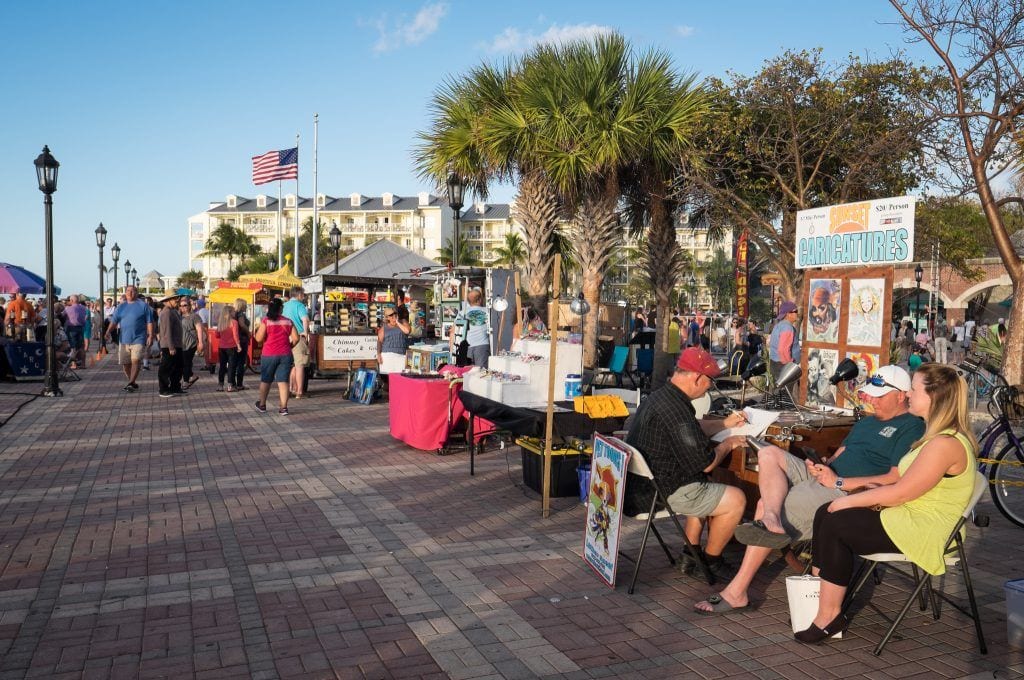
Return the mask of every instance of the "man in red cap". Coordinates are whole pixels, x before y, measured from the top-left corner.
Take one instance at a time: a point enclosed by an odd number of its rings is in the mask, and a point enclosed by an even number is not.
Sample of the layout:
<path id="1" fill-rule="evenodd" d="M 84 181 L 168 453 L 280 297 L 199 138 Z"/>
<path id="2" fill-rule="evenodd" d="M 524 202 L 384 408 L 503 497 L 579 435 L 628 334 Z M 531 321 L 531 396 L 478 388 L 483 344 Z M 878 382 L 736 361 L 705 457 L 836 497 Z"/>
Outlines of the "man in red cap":
<path id="1" fill-rule="evenodd" d="M 687 537 L 696 546 L 700 546 L 701 518 L 709 517 L 709 534 L 704 552 L 712 571 L 719 571 L 723 564 L 721 553 L 739 522 L 745 507 L 745 497 L 740 489 L 708 481 L 708 475 L 732 449 L 746 445 L 744 437 L 734 435 L 716 446 L 709 437 L 725 428 L 738 426 L 746 421 L 741 413 L 736 413 L 723 420 L 697 420 L 692 402 L 708 391 L 721 371 L 712 356 L 698 347 L 689 347 L 680 354 L 673 376 L 663 387 L 651 393 L 640 405 L 631 423 L 626 440 L 644 455 L 668 503 L 675 512 L 688 518 L 686 527 Z M 631 475 L 626 486 L 625 513 L 630 515 L 648 511 L 655 491 L 648 480 Z"/>

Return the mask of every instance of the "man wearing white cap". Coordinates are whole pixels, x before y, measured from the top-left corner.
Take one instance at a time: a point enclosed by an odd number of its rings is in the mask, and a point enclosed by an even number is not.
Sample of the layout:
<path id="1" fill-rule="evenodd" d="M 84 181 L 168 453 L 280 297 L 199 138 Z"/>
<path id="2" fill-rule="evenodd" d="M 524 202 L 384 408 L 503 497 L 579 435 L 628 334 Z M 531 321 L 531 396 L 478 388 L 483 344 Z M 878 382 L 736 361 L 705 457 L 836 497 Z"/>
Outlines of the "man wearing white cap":
<path id="1" fill-rule="evenodd" d="M 767 446 L 758 451 L 760 501 L 757 505 L 754 522 L 737 526 L 735 539 L 748 546 L 737 574 L 722 591 L 694 605 L 700 614 L 719 614 L 748 606 L 748 589 L 758 570 L 773 549 L 780 549 L 796 541 L 805 541 L 811 538 L 814 515 L 819 507 L 853 490 L 893 483 L 899 478 L 898 463 L 925 431 L 923 419 L 908 413 L 908 394 L 911 388 L 911 379 L 905 369 L 889 364 L 878 369 L 859 390 L 860 397 L 874 408 L 874 414 L 855 423 L 839 449 L 821 465 L 800 459 L 775 446 Z"/>

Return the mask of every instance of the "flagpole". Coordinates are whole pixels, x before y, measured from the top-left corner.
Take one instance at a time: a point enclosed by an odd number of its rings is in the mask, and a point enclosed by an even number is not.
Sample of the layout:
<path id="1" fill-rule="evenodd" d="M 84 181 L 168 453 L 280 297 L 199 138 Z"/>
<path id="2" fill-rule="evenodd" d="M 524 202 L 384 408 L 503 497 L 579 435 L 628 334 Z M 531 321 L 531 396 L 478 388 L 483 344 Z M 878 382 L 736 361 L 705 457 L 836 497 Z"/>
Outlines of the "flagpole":
<path id="1" fill-rule="evenodd" d="M 298 157 L 298 151 L 300 136 L 297 132 L 296 137 L 296 149 L 297 157 L 295 182 L 296 182 L 295 228 L 294 248 L 293 259 L 293 274 L 298 278 L 299 272 L 299 236 L 300 232 L 299 215 L 299 180 Z"/>
<path id="2" fill-rule="evenodd" d="M 278 268 L 283 267 L 285 263 L 283 257 L 282 223 L 282 181 L 278 179 L 278 186 L 279 190 L 278 194 L 277 211 L 277 227 L 276 231 L 277 243 L 277 256 Z"/>
<path id="3" fill-rule="evenodd" d="M 314 198 L 313 211 L 312 238 L 311 275 L 316 275 L 318 268 L 317 260 L 318 230 L 318 195 L 317 172 L 318 168 L 317 164 L 318 140 L 318 113 L 314 113 L 314 145 L 313 158 L 314 162 L 313 173 L 313 200 Z"/>

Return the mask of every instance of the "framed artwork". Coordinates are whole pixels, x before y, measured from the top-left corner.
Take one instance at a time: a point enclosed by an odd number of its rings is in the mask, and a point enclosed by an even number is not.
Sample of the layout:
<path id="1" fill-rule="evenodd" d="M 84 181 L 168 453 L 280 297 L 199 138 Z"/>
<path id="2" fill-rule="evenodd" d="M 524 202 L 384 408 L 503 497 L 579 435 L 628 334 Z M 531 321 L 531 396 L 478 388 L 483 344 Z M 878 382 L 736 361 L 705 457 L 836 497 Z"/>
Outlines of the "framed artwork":
<path id="1" fill-rule="evenodd" d="M 838 341 L 839 336 L 842 283 L 839 279 L 831 278 L 827 279 L 812 279 L 810 283 L 805 337 L 807 341 L 834 343 Z"/>
<path id="2" fill-rule="evenodd" d="M 378 374 L 376 370 L 361 368 L 358 369 L 354 378 L 349 398 L 350 401 L 366 405 L 371 403 L 373 398 Z"/>
<path id="3" fill-rule="evenodd" d="M 456 302 L 461 300 L 460 292 L 461 286 L 461 281 L 456 278 L 449 278 L 441 282 L 441 302 Z"/>
<path id="4" fill-rule="evenodd" d="M 812 348 L 808 350 L 807 363 L 807 392 L 805 402 L 807 406 L 836 406 L 836 386 L 830 384 L 829 379 L 833 374 L 838 363 L 839 351 L 834 349 Z"/>
<path id="5" fill-rule="evenodd" d="M 885 280 L 880 278 L 873 279 L 851 279 L 847 313 L 848 321 L 847 344 L 862 346 L 879 346 L 884 336 L 882 305 L 885 289 Z"/>

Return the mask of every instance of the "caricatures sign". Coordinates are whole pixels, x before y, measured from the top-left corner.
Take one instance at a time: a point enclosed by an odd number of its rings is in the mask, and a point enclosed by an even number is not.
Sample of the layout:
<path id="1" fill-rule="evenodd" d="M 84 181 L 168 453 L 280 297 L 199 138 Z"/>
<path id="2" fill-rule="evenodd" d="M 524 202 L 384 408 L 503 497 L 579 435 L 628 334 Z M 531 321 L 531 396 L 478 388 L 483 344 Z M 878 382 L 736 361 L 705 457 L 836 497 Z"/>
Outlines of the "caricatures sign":
<path id="1" fill-rule="evenodd" d="M 822 267 L 861 267 L 875 265 L 891 265 L 912 262 L 914 255 L 914 224 L 916 200 L 912 195 L 798 211 L 796 221 L 796 269 Z"/>
<path id="2" fill-rule="evenodd" d="M 618 556 L 619 532 L 630 451 L 630 447 L 619 439 L 595 434 L 587 506 L 583 558 L 606 584 L 614 588 Z"/>

